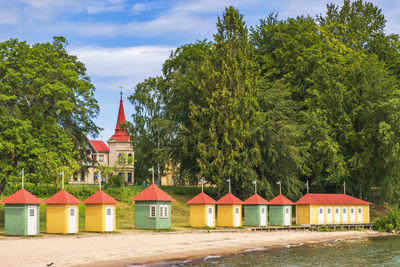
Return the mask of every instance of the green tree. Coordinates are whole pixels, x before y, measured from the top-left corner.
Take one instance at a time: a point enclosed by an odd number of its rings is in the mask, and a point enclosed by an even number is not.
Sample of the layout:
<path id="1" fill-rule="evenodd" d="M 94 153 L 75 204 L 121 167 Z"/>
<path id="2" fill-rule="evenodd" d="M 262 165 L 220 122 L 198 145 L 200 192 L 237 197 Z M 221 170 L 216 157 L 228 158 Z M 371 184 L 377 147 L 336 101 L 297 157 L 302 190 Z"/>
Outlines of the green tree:
<path id="1" fill-rule="evenodd" d="M 165 165 L 171 162 L 171 158 L 170 145 L 173 133 L 174 123 L 168 119 L 164 108 L 165 104 L 164 95 L 164 80 L 161 76 L 154 78 L 149 78 L 136 86 L 135 93 L 128 98 L 134 106 L 136 111 L 133 115 L 133 124 L 128 123 L 129 132 L 132 137 L 133 145 L 136 150 L 136 161 L 137 159 L 136 169 L 142 169 L 138 172 L 145 178 L 148 167 L 156 168 L 157 179 L 156 183 L 160 184 L 161 180 L 162 171 Z"/>
<path id="2" fill-rule="evenodd" d="M 233 190 L 236 194 L 244 195 L 249 189 L 249 185 L 257 176 L 255 169 L 260 160 L 260 152 L 254 137 L 255 131 L 259 119 L 256 87 L 257 71 L 253 56 L 253 51 L 248 39 L 248 32 L 242 17 L 236 9 L 230 7 L 225 9 L 222 19 L 218 18 L 217 27 L 217 32 L 214 36 L 215 43 L 206 60 L 199 70 L 197 85 L 200 94 L 205 96 L 206 102 L 198 104 L 191 102 L 190 111 L 190 117 L 197 143 L 197 149 L 199 154 L 198 163 L 202 174 L 209 181 L 217 185 L 221 193 L 226 192 L 227 186 L 226 179 L 231 179 Z"/>
<path id="3" fill-rule="evenodd" d="M 177 48 L 165 62 L 163 66 L 163 73 L 166 81 L 164 95 L 166 113 L 169 119 L 174 121 L 173 130 L 173 138 L 171 144 L 172 166 L 176 171 L 176 175 L 178 182 L 183 182 L 197 183 L 199 179 L 199 169 L 197 161 L 198 155 L 196 148 L 196 140 L 193 130 L 192 122 L 189 117 L 190 111 L 189 103 L 201 104 L 205 104 L 205 97 L 198 89 L 195 81 L 199 79 L 199 69 L 204 62 L 211 48 L 211 42 L 203 41 L 199 41 L 193 44 L 187 44 Z"/>
<path id="4" fill-rule="evenodd" d="M 97 101 L 93 98 L 94 88 L 85 72 L 84 65 L 65 51 L 66 40 L 62 37 L 54 37 L 53 43 L 40 43 L 32 45 L 13 39 L 0 43 L 0 116 L 3 116 L 0 136 L 5 136 L 6 126 L 11 124 L 16 127 L 7 130 L 7 134 L 14 130 L 16 138 L 4 139 L 4 145 L 10 149 L 1 150 L 1 158 L 14 159 L 7 161 L 7 167 L 0 170 L 0 183 L 5 185 L 7 179 L 15 179 L 15 174 L 24 167 L 27 178 L 34 182 L 45 181 L 52 181 L 56 183 L 59 178 L 58 172 L 65 169 L 67 175 L 77 169 L 78 161 L 85 157 L 76 152 L 87 144 L 87 134 L 96 134 L 99 129 L 92 120 L 98 113 Z M 17 133 L 21 127 L 29 130 L 27 134 Z M 25 148 L 28 143 L 33 151 L 27 152 Z M 12 173 L 3 170 L 15 169 Z M 4 188 L 4 187 L 0 187 L 0 194 Z M 24 154 L 18 153 L 24 150 Z"/>

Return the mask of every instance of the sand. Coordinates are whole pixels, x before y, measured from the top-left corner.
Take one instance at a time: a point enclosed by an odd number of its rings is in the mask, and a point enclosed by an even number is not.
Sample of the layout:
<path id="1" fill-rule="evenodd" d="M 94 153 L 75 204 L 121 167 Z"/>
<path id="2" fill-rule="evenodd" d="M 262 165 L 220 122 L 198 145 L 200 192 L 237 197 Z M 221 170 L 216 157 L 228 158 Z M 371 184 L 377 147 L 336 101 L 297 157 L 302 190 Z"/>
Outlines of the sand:
<path id="1" fill-rule="evenodd" d="M 148 263 L 170 260 L 238 252 L 247 249 L 285 246 L 292 244 L 320 242 L 338 239 L 348 239 L 381 235 L 374 231 L 323 232 L 298 231 L 258 232 L 213 232 L 209 233 L 200 231 L 182 231 L 180 232 L 128 232 L 109 234 L 86 234 L 71 236 L 19 237 L 1 237 L 0 242 L 0 266 L 45 266 L 49 264 L 53 266 L 126 266 L 131 264 Z"/>

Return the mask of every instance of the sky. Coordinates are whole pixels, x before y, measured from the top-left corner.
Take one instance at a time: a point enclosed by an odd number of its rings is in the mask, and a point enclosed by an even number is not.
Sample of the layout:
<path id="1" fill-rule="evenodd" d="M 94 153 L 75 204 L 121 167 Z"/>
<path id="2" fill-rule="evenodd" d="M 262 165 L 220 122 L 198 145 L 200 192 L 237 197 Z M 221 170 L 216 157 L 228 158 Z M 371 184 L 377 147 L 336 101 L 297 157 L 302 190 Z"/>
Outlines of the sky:
<path id="1" fill-rule="evenodd" d="M 326 4 L 331 3 L 341 5 L 343 1 L 307 0 L 201 0 L 139 1 L 117 0 L 0 0 L 0 41 L 16 38 L 32 44 L 39 42 L 51 42 L 53 36 L 65 36 L 68 41 L 67 52 L 77 56 L 79 61 L 84 63 L 92 82 L 96 88 L 95 95 L 100 107 L 100 114 L 95 120 L 96 124 L 104 129 L 96 139 L 107 140 L 114 132 L 117 116 L 120 94 L 120 85 L 122 88 L 126 119 L 131 121 L 134 108 L 126 98 L 134 92 L 136 84 L 150 77 L 161 75 L 162 64 L 169 56 L 173 50 L 182 45 L 206 39 L 212 40 L 216 29 L 217 16 L 222 16 L 225 7 L 231 5 L 240 10 L 248 27 L 256 25 L 270 13 L 278 13 L 278 20 L 301 15 L 315 16 L 326 12 Z M 400 33 L 400 1 L 392 0 L 377 0 L 372 2 L 381 8 L 387 20 L 386 33 Z"/>

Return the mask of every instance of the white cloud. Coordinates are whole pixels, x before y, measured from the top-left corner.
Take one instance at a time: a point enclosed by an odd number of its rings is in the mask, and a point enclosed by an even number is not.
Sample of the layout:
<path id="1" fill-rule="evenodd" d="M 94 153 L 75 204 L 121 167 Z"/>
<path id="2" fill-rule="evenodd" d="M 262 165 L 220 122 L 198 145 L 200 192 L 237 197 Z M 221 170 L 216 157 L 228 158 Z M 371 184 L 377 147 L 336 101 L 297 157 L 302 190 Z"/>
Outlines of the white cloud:
<path id="1" fill-rule="evenodd" d="M 164 62 L 169 56 L 171 52 L 176 47 L 160 46 L 144 46 L 126 47 L 106 48 L 102 47 L 82 46 L 69 49 L 71 54 L 77 55 L 79 60 L 85 63 L 89 74 L 104 77 L 130 77 L 128 76 L 142 77 L 155 74 L 156 73 L 160 74 L 160 71 Z"/>

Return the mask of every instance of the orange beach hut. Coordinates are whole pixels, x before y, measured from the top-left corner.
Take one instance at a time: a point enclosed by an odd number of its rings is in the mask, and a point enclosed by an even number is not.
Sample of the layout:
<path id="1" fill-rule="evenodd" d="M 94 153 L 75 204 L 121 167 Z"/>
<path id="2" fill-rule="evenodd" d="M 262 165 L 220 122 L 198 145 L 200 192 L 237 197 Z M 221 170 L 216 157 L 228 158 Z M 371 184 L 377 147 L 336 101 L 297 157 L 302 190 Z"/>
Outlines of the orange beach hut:
<path id="1" fill-rule="evenodd" d="M 234 227 L 240 227 L 242 224 L 242 219 L 241 221 L 242 213 L 241 209 L 243 201 L 238 198 L 231 193 L 229 193 L 217 201 L 217 206 L 218 210 L 217 217 L 217 226 Z"/>
<path id="2" fill-rule="evenodd" d="M 369 213 L 369 207 L 372 203 L 344 194 L 321 194 L 307 193 L 295 203 L 296 205 L 296 220 L 297 224 L 317 224 L 321 225 L 326 224 L 366 224 L 370 222 Z"/>
<path id="3" fill-rule="evenodd" d="M 53 195 L 44 202 L 47 204 L 46 229 L 46 233 L 54 233 L 71 234 L 79 232 L 79 208 L 78 204 L 82 203 L 81 201 L 73 196 L 68 192 L 63 189 Z"/>
<path id="4" fill-rule="evenodd" d="M 188 201 L 187 200 L 187 204 L 190 205 L 190 227 L 215 227 L 215 207 L 216 201 L 212 198 L 203 192 L 200 193 Z"/>
<path id="5" fill-rule="evenodd" d="M 116 230 L 115 204 L 120 203 L 100 189 L 96 193 L 84 200 L 85 208 L 85 231 L 98 232 L 112 232 Z"/>

